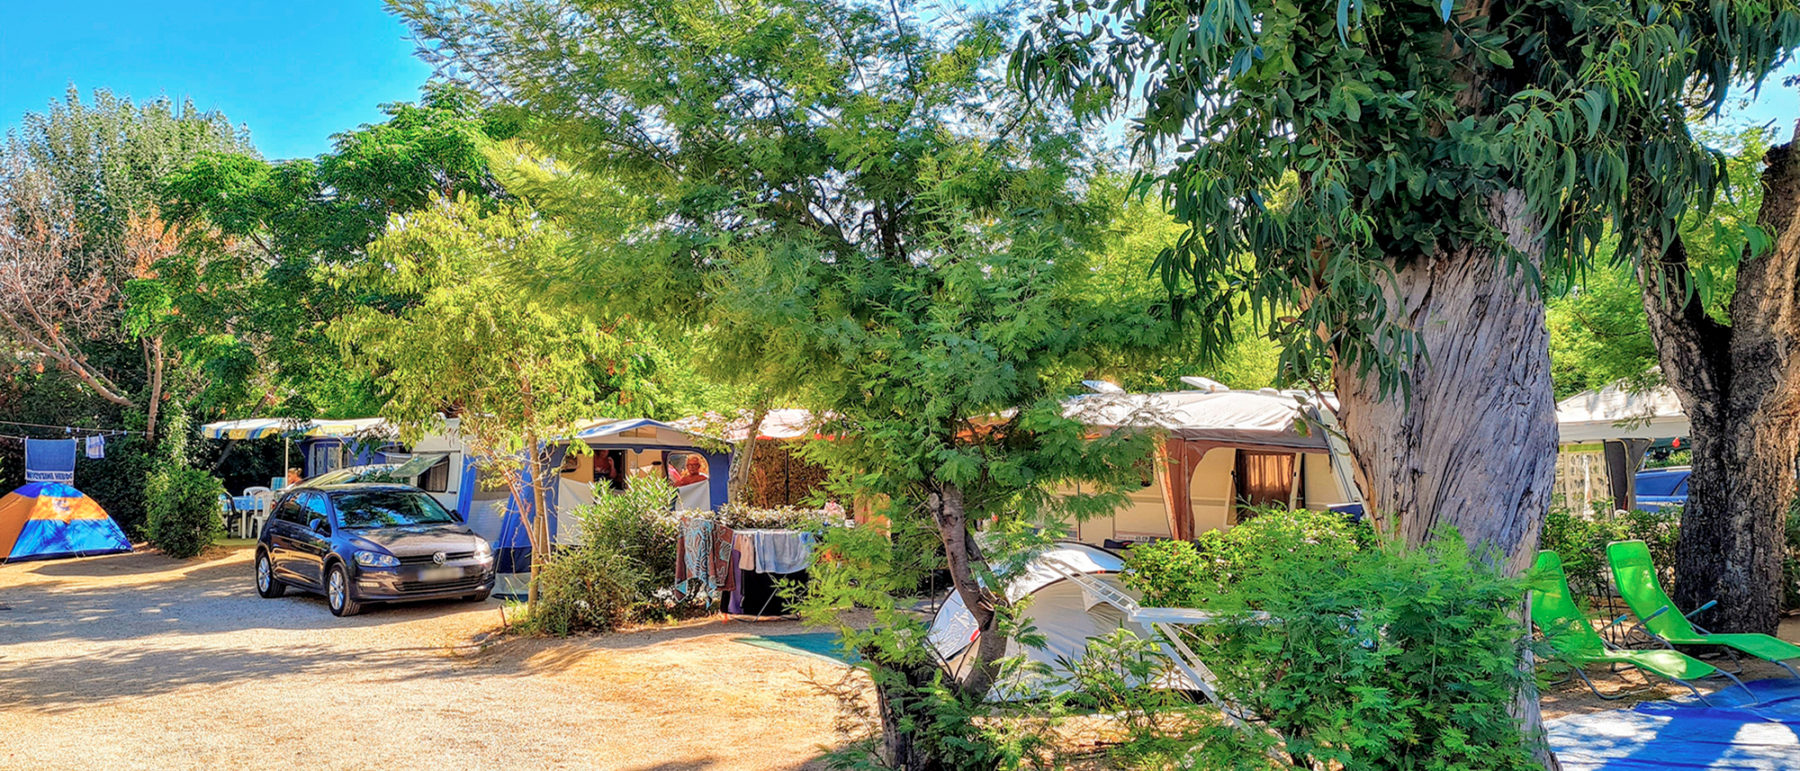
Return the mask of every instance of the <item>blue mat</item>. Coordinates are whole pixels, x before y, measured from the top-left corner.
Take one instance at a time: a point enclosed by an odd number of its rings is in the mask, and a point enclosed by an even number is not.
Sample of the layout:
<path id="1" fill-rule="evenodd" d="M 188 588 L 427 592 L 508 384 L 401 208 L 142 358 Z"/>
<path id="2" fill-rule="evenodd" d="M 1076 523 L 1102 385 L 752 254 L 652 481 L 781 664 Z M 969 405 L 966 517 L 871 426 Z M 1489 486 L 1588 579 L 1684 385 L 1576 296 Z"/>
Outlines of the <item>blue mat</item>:
<path id="1" fill-rule="evenodd" d="M 1747 771 L 1771 771 L 1800 768 L 1800 680 L 1783 678 L 1748 682 L 1749 694 L 1734 685 L 1709 695 L 1712 707 L 1690 698 L 1640 703 L 1629 710 L 1617 710 L 1546 721 L 1549 741 L 1564 769 L 1571 771 L 1635 771 L 1639 769 L 1741 769 Z"/>
<path id="2" fill-rule="evenodd" d="M 830 632 L 780 635 L 742 637 L 738 641 L 750 645 L 799 655 L 820 657 L 842 664 L 853 664 L 860 658 L 852 654 L 845 654 L 837 646 L 837 634 Z"/>

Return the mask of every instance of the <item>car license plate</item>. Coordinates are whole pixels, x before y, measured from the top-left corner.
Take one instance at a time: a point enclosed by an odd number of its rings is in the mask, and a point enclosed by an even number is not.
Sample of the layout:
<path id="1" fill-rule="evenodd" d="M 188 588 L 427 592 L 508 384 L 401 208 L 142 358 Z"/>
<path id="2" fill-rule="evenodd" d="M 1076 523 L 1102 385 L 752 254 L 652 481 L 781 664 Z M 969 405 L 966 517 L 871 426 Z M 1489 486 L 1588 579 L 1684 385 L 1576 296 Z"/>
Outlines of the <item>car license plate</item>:
<path id="1" fill-rule="evenodd" d="M 441 567 L 437 568 L 428 568 L 420 570 L 418 581 L 423 582 L 439 582 L 459 579 L 462 575 L 462 569 L 453 567 Z"/>

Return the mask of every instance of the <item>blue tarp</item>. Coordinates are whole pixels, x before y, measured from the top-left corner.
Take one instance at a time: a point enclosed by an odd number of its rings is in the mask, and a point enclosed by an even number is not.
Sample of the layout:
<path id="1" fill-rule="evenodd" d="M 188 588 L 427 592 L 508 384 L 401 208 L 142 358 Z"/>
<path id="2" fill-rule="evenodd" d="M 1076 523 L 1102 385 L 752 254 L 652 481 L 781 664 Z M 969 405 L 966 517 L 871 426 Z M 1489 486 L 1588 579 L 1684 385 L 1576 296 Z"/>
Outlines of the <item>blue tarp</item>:
<path id="1" fill-rule="evenodd" d="M 1690 698 L 1640 703 L 1629 710 L 1616 710 L 1545 721 L 1550 745 L 1567 771 L 1636 771 L 1640 769 L 1741 769 L 1747 771 L 1770 771 L 1800 768 L 1800 680 L 1781 678 L 1747 683 L 1753 695 L 1733 686 L 1709 695 L 1712 707 Z"/>

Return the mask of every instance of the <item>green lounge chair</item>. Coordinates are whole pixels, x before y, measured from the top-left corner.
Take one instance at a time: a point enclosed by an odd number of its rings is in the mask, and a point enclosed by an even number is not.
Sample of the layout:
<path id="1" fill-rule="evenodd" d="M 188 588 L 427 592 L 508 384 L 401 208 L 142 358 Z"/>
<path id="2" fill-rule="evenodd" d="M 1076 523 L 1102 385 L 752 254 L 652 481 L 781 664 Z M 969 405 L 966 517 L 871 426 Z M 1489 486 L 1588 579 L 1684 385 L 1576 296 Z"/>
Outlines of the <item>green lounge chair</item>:
<path id="1" fill-rule="evenodd" d="M 1639 621 L 1638 628 L 1668 646 L 1714 645 L 1736 650 L 1781 666 L 1798 679 L 1800 675 L 1786 660 L 1800 658 L 1800 646 L 1768 635 L 1749 633 L 1729 633 L 1713 634 L 1691 623 L 1690 617 L 1711 607 L 1716 601 L 1710 602 L 1683 616 L 1662 589 L 1646 545 L 1639 540 L 1613 542 L 1607 546 L 1607 556 L 1619 593 Z"/>
<path id="2" fill-rule="evenodd" d="M 1549 549 L 1539 552 L 1529 577 L 1531 619 L 1560 659 L 1601 699 L 1612 700 L 1643 691 L 1622 692 L 1609 696 L 1599 691 L 1583 669 L 1589 664 L 1609 664 L 1616 673 L 1618 665 L 1626 665 L 1659 675 L 1689 688 L 1703 702 L 1710 703 L 1691 681 L 1719 674 L 1744 687 L 1742 682 L 1722 670 L 1674 650 L 1623 650 L 1611 648 L 1594 629 L 1573 599 L 1559 555 Z"/>

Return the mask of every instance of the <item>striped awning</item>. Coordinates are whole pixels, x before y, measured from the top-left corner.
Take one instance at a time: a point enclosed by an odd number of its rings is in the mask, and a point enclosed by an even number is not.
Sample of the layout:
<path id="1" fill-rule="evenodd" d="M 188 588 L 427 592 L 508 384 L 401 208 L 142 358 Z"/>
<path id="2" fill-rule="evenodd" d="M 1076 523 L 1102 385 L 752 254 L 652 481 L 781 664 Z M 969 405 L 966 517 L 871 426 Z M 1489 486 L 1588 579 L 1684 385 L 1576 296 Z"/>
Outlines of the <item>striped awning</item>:
<path id="1" fill-rule="evenodd" d="M 293 438 L 351 437 L 386 436 L 395 433 L 384 418 L 325 419 L 257 418 L 211 422 L 200 427 L 202 436 L 213 439 L 258 439 L 281 436 Z"/>

